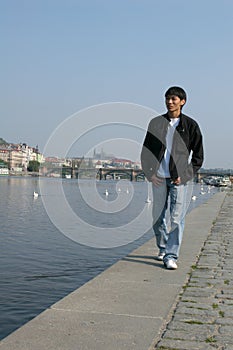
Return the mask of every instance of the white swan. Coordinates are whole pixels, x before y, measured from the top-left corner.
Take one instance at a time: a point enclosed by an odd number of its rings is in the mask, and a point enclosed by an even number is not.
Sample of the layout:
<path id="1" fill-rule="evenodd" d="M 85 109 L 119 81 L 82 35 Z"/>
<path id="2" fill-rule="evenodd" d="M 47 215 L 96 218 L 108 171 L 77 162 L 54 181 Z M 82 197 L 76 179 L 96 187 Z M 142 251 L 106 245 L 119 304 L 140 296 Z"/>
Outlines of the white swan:
<path id="1" fill-rule="evenodd" d="M 148 197 L 150 196 L 148 196 L 145 202 L 147 203 L 151 203 L 153 201 Z"/>

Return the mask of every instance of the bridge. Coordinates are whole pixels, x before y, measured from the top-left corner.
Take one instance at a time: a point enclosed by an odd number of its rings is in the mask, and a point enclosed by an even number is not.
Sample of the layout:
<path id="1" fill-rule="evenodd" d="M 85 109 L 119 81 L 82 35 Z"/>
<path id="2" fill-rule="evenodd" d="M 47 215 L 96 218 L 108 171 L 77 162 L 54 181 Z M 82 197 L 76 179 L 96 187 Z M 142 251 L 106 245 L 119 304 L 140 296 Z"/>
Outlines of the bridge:
<path id="1" fill-rule="evenodd" d="M 145 176 L 142 170 L 143 169 L 121 168 L 91 168 L 87 168 L 83 167 L 85 168 L 74 168 L 70 169 L 71 171 L 71 178 L 82 178 L 91 177 L 91 178 L 95 177 L 100 180 L 105 180 L 110 179 L 114 180 L 123 179 L 127 179 L 131 181 L 136 181 L 145 180 Z"/>
<path id="2" fill-rule="evenodd" d="M 226 170 L 222 169 L 202 169 L 198 172 L 197 177 L 197 181 L 199 182 L 202 178 L 212 176 L 227 176 L 231 178 L 233 174 L 231 169 Z"/>
<path id="3" fill-rule="evenodd" d="M 74 167 L 66 166 L 60 167 L 56 166 L 49 169 L 44 169 L 41 171 L 41 175 L 46 176 L 52 176 L 65 177 L 69 176 L 74 179 L 77 178 L 96 178 L 100 180 L 104 180 L 111 179 L 116 180 L 123 179 L 127 179 L 131 181 L 145 181 L 145 176 L 142 169 L 125 168 L 120 168 L 116 167 L 112 168 L 102 168 Z"/>
<path id="4" fill-rule="evenodd" d="M 104 179 L 105 180 L 108 178 L 116 179 L 120 178 L 124 177 L 123 178 L 127 177 L 130 181 L 134 181 L 145 180 L 145 175 L 142 169 L 121 168 L 100 168 L 98 172 L 99 179 L 102 180 Z"/>
<path id="5" fill-rule="evenodd" d="M 69 175 L 73 178 L 96 178 L 100 180 L 104 180 L 111 179 L 115 180 L 122 179 L 127 179 L 131 181 L 141 181 L 145 180 L 145 175 L 142 169 L 125 168 L 111 167 L 101 168 L 69 166 L 64 166 L 62 167 L 54 167 L 50 169 L 46 172 L 42 174 L 49 177 L 51 173 L 59 175 L 62 177 Z M 200 182 L 201 179 L 208 176 L 232 176 L 232 172 L 225 170 L 207 170 L 203 169 L 199 171 L 194 181 Z"/>

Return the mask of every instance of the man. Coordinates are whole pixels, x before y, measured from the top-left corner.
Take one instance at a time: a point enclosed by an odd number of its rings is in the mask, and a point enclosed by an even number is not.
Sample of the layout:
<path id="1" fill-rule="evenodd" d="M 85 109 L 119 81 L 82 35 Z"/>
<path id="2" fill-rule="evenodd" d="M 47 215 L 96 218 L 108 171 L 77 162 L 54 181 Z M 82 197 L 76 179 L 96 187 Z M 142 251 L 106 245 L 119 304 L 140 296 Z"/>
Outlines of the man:
<path id="1" fill-rule="evenodd" d="M 195 175 L 203 163 L 203 150 L 202 135 L 199 127 L 196 121 L 182 113 L 182 109 L 186 102 L 187 98 L 185 91 L 180 87 L 175 86 L 168 89 L 165 95 L 165 100 L 167 109 L 167 113 L 154 118 L 150 121 L 144 142 L 141 154 L 141 158 L 142 168 L 148 181 L 152 182 L 153 196 L 153 207 L 152 211 L 153 221 L 153 227 L 159 252 L 157 259 L 163 260 L 164 264 L 167 269 L 176 269 L 184 228 L 184 221 L 188 205 L 187 200 L 188 183 Z M 166 214 L 170 213 L 170 231 L 168 234 Z"/>

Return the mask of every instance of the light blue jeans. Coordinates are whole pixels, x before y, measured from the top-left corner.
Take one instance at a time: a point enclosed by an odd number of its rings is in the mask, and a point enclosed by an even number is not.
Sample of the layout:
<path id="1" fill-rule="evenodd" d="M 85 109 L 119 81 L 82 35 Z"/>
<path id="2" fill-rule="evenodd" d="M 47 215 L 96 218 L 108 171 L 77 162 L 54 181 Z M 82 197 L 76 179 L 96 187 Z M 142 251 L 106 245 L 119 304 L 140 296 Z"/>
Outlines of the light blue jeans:
<path id="1" fill-rule="evenodd" d="M 168 259 L 178 260 L 183 234 L 185 221 L 185 216 L 188 208 L 187 193 L 188 184 L 183 185 L 174 185 L 170 179 L 164 179 L 163 183 L 159 187 L 152 184 L 153 196 L 153 206 L 152 210 L 153 222 L 153 228 L 155 235 L 157 246 L 161 253 L 165 253 L 164 260 L 165 264 Z"/>

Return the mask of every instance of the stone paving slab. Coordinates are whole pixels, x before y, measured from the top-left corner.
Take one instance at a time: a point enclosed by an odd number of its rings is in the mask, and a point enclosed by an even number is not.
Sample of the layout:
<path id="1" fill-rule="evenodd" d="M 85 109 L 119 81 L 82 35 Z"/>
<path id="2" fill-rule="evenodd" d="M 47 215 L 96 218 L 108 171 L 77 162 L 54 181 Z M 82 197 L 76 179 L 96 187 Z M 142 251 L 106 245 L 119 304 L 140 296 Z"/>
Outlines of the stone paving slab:
<path id="1" fill-rule="evenodd" d="M 14 350 L 18 349 L 39 350 L 52 350 L 50 349 L 62 350 L 66 349 L 73 350 L 85 350 L 120 349 L 124 350 L 133 349 L 141 349 L 148 348 L 154 335 L 154 329 L 160 329 L 162 320 L 158 318 L 142 317 L 133 317 L 130 315 L 123 315 L 100 313 L 57 310 L 47 310 L 37 317 L 34 322 L 30 322 L 23 327 L 20 331 L 16 332 L 16 337 L 9 337 L 3 346 L 3 349 L 9 349 Z"/>
<path id="2" fill-rule="evenodd" d="M 225 197 L 225 193 L 217 193 L 208 202 L 195 209 L 187 216 L 186 225 L 178 270 L 172 271 L 164 269 L 163 263 L 155 260 L 154 239 L 150 240 L 123 259 L 48 309 L 0 342 L 0 350 L 125 350 L 146 350 L 154 348 L 159 344 L 160 349 L 165 349 L 164 346 L 174 343 L 173 335 L 186 337 L 180 343 L 181 349 L 192 349 L 188 345 L 199 346 L 207 336 L 211 338 L 213 331 L 211 323 L 206 321 L 208 327 L 207 331 L 200 333 L 197 340 L 187 339 L 187 333 L 185 329 L 170 327 L 170 320 L 181 294 L 187 299 L 194 304 L 196 299 L 200 298 L 199 302 L 205 304 L 213 295 L 212 291 L 214 287 L 206 288 L 206 283 L 197 289 L 193 287 L 186 296 L 182 287 L 186 286 L 190 277 L 191 267 L 195 265 L 210 231 Z M 188 315 L 189 307 L 183 305 L 180 313 L 175 315 L 177 325 L 191 326 L 194 316 L 198 325 L 198 320 L 208 319 L 208 311 L 212 313 L 213 320 L 221 309 L 217 310 L 208 304 L 210 309 L 201 311 L 201 306 L 193 317 Z M 208 274 L 208 283 L 212 284 L 212 280 L 220 270 L 216 265 L 215 270 Z M 221 326 L 223 334 L 227 336 L 229 323 L 215 325 L 214 329 Z M 229 301 L 232 296 L 229 283 L 225 292 L 225 300 Z M 224 298 L 219 290 L 218 305 Z M 215 242 L 215 250 L 219 251 L 219 244 Z M 210 348 L 210 344 L 204 343 L 206 350 Z M 205 271 L 209 273 L 209 267 L 205 267 Z M 163 333 L 168 323 L 167 333 Z M 223 279 L 221 285 L 225 284 Z M 188 288 L 184 291 L 188 293 Z"/>

